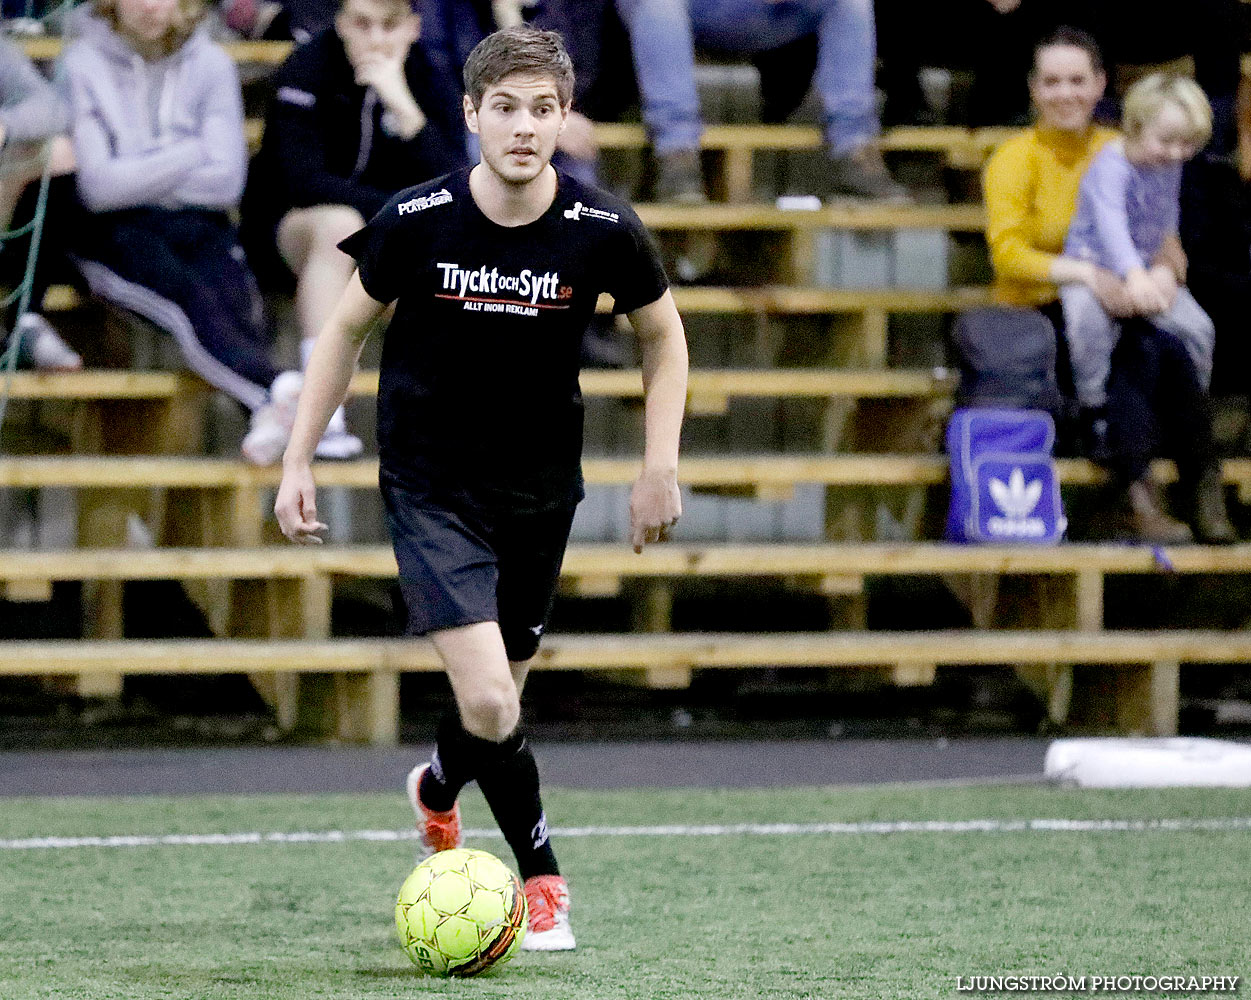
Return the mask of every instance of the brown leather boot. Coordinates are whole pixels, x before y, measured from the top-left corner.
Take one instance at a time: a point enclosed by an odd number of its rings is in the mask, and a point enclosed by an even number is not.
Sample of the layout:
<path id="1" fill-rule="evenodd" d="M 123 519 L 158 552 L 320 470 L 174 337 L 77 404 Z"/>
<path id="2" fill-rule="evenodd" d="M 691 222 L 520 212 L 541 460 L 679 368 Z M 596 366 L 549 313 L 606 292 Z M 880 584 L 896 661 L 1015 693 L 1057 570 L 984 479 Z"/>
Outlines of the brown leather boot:
<path id="1" fill-rule="evenodd" d="M 1195 537 L 1204 544 L 1219 545 L 1232 544 L 1237 541 L 1237 534 L 1228 517 L 1223 486 L 1219 469 L 1214 468 L 1205 472 L 1196 485 L 1193 498 L 1192 526 Z"/>
<path id="2" fill-rule="evenodd" d="M 1160 506 L 1158 491 L 1154 483 L 1144 480 L 1139 480 L 1130 484 L 1127 491 L 1131 530 L 1137 540 L 1147 543 L 1168 545 L 1187 544 L 1193 541 L 1191 530 L 1183 523 L 1169 516 Z"/>

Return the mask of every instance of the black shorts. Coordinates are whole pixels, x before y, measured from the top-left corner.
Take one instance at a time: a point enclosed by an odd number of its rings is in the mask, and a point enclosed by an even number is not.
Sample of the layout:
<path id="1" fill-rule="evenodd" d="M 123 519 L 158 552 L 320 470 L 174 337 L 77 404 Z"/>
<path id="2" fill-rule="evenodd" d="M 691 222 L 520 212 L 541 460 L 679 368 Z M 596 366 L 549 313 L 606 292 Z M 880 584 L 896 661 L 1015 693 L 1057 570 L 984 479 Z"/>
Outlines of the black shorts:
<path id="1" fill-rule="evenodd" d="M 466 507 L 455 510 L 436 506 L 430 499 L 383 479 L 381 488 L 399 570 L 400 584 L 407 608 L 407 634 L 421 636 L 437 630 L 490 621 L 498 622 L 509 660 L 524 661 L 535 655 L 551 608 L 574 513 L 573 506 L 535 512 L 484 511 Z"/>

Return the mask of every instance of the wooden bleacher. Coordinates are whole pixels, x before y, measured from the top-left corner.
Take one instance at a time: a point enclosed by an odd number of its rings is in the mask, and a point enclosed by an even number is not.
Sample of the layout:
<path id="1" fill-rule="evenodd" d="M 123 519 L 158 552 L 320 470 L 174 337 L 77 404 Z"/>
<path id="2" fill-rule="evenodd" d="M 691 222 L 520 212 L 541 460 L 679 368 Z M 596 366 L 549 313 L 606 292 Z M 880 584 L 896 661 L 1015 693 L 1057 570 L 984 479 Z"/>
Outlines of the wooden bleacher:
<path id="1" fill-rule="evenodd" d="M 168 456 L 0 456 L 0 487 L 103 489 L 161 488 L 166 489 L 251 491 L 278 486 L 282 471 L 280 466 L 258 467 L 233 459 Z M 884 454 L 788 455 L 746 455 L 688 456 L 682 460 L 681 479 L 683 485 L 751 487 L 763 492 L 809 482 L 829 486 L 926 486 L 946 483 L 948 461 L 943 456 L 927 454 Z M 371 458 L 351 461 L 315 463 L 314 468 L 319 484 L 369 489 L 377 485 L 377 462 Z M 584 477 L 589 484 L 631 484 L 638 472 L 639 458 L 589 458 L 583 460 Z M 1095 485 L 1106 481 L 1105 473 L 1085 459 L 1061 459 L 1056 461 L 1061 483 L 1071 485 Z M 1251 488 L 1251 458 L 1227 459 L 1223 464 L 1223 482 L 1243 490 Z M 1175 482 L 1176 474 L 1171 462 L 1160 460 L 1152 464 L 1152 478 L 1161 483 Z"/>
<path id="2" fill-rule="evenodd" d="M 1251 661 L 1251 632 L 1173 631 L 1078 633 L 1067 631 L 958 632 L 799 633 L 756 635 L 706 633 L 654 635 L 560 635 L 548 637 L 532 665 L 537 670 L 676 670 L 769 667 L 886 667 L 902 684 L 929 683 L 936 667 L 1013 663 L 1048 669 L 1082 663 L 1104 664 L 1114 675 L 1115 697 L 1107 722 L 1124 731 L 1162 734 L 1176 730 L 1178 672 L 1182 663 L 1243 663 Z M 211 674 L 233 672 L 263 675 L 290 691 L 283 681 L 304 673 L 330 673 L 339 682 L 327 710 L 339 739 L 393 743 L 398 722 L 398 674 L 402 671 L 434 671 L 440 669 L 434 650 L 424 643 L 391 639 L 310 641 L 236 640 L 101 642 L 0 642 L 0 675 L 48 676 L 105 673 Z"/>
<path id="3" fill-rule="evenodd" d="M 1076 545 L 1037 548 L 875 544 L 871 545 L 688 545 L 651 548 L 637 556 L 618 545 L 575 545 L 567 552 L 562 582 L 578 595 L 613 594 L 623 578 L 664 581 L 698 578 L 779 577 L 812 585 L 833 596 L 862 592 L 866 577 L 965 574 L 989 583 L 1005 574 L 1036 579 L 1040 630 L 1018 633 L 836 633 L 802 636 L 657 635 L 549 638 L 539 664 L 545 669 L 633 669 L 651 686 L 686 686 L 694 669 L 728 666 L 884 667 L 895 684 L 931 683 L 937 666 L 1012 663 L 1043 698 L 1054 721 L 1064 722 L 1073 693 L 1072 663 L 1096 663 L 1118 667 L 1106 712 L 1114 724 L 1159 734 L 1176 730 L 1177 662 L 1245 662 L 1251 654 L 1251 632 L 1104 632 L 1103 591 L 1106 577 L 1124 575 L 1251 574 L 1251 544 L 1225 548 L 1177 547 L 1158 554 L 1146 546 Z M 0 579 L 7 599 L 45 599 L 53 581 L 171 580 L 228 582 L 227 601 L 236 617 L 221 624 L 221 635 L 267 635 L 271 642 L 201 643 L 50 642 L 0 645 L 0 673 L 71 673 L 114 684 L 130 673 L 248 671 L 288 728 L 297 722 L 300 695 L 292 672 L 336 672 L 332 703 L 315 708 L 341 738 L 395 739 L 394 656 L 408 657 L 406 669 L 436 669 L 432 653 L 422 645 L 369 659 L 362 650 L 393 647 L 328 639 L 332 580 L 344 577 L 395 577 L 396 566 L 390 547 L 273 547 L 240 549 L 73 550 L 62 552 L 8 552 L 0 562 Z"/>
<path id="4" fill-rule="evenodd" d="M 248 673 L 285 730 L 302 722 L 340 738 L 388 743 L 397 736 L 399 672 L 437 670 L 434 654 L 423 642 L 330 638 L 330 610 L 336 582 L 357 578 L 390 579 L 397 572 L 391 550 L 379 545 L 308 547 L 276 545 L 269 509 L 280 470 L 182 454 L 209 390 L 189 374 L 161 372 L 96 371 L 54 376 L 19 373 L 12 382 L 13 399 L 69 402 L 81 409 L 71 455 L 0 456 L 0 487 L 78 491 L 78 548 L 66 552 L 5 552 L 0 560 L 0 593 L 10 601 L 46 600 L 56 581 L 82 581 L 87 590 L 85 641 L 0 642 L 0 674 L 72 676 L 80 694 L 117 694 L 124 676 L 141 673 Z M 662 687 L 683 687 L 696 669 L 814 666 L 877 671 L 896 685 L 930 684 L 939 666 L 1011 664 L 1061 725 L 1074 697 L 1074 664 L 1098 664 L 1110 680 L 1104 704 L 1084 715 L 1107 729 L 1160 734 L 1176 731 L 1180 664 L 1251 662 L 1251 633 L 1160 629 L 1148 632 L 1109 630 L 1103 612 L 1108 577 L 1210 574 L 1251 576 L 1251 546 L 1174 548 L 1164 552 L 1113 544 L 1018 548 L 862 543 L 853 530 L 839 543 L 661 545 L 636 556 L 625 545 L 581 544 L 569 548 L 561 580 L 566 592 L 590 598 L 642 589 L 640 631 L 629 635 L 551 635 L 536 660 L 537 669 L 604 670 Z M 844 202 L 798 211 L 751 203 L 759 154 L 821 149 L 820 131 L 808 126 L 710 126 L 702 139 L 711 184 L 727 201 L 705 206 L 639 205 L 639 215 L 656 232 L 708 240 L 747 239 L 775 267 L 766 285 L 674 288 L 678 308 L 687 316 L 832 317 L 852 339 L 811 368 L 697 369 L 691 373 L 689 412 L 718 415 L 736 398 L 825 399 L 835 415 L 851 404 L 873 402 L 884 429 L 872 447 L 888 451 L 896 413 L 913 422 L 927 405 L 943 405 L 951 387 L 941 373 L 887 367 L 887 319 L 903 313 L 950 313 L 990 301 L 988 289 L 814 288 L 814 241 L 827 231 L 935 230 L 959 234 L 980 232 L 986 222 L 980 205 L 866 205 Z M 695 579 L 777 579 L 841 602 L 863 602 L 866 580 L 901 575 L 941 576 L 964 601 L 977 628 L 952 632 L 869 632 L 854 612 L 839 619 L 847 630 L 777 634 L 674 633 L 669 629 L 674 587 Z M 827 488 L 827 537 L 841 537 L 835 495 L 884 489 L 930 492 L 946 483 L 946 461 L 902 438 L 895 454 L 834 453 L 864 443 L 852 435 L 832 434 L 817 454 L 721 454 L 684 457 L 681 473 L 685 485 L 782 501 L 801 483 Z M 121 583 L 137 580 L 179 580 L 207 615 L 214 640 L 122 641 Z M 889 129 L 882 138 L 888 152 L 933 154 L 957 169 L 976 169 L 1010 130 Z M 585 396 L 638 399 L 642 384 L 637 371 L 587 371 L 582 381 Z M 375 461 L 318 465 L 319 485 L 375 489 Z M 584 463 L 588 484 L 625 485 L 637 474 L 637 458 L 591 458 Z M 596 132 L 603 150 L 643 151 L 647 140 L 640 125 L 605 125 Z M 272 66 L 286 56 L 285 43 L 239 43 L 229 48 L 238 61 Z M 166 548 L 120 549 L 129 513 L 139 514 Z M 1059 474 L 1068 486 L 1095 486 L 1103 475 L 1087 462 L 1062 461 Z M 1227 461 L 1224 479 L 1251 500 L 1251 459 Z M 44 307 L 76 310 L 81 304 L 71 291 L 58 288 Z M 44 38 L 25 43 L 36 58 L 54 58 L 60 41 Z M 317 700 L 299 678 L 309 673 L 334 675 Z M 362 371 L 351 388 L 362 397 L 376 392 L 376 372 Z M 1156 463 L 1152 473 L 1164 483 L 1175 477 L 1170 463 Z M 105 433 L 121 414 L 132 426 L 120 436 Z M 1023 579 L 1028 587 L 1000 595 L 999 582 Z M 249 140 L 259 142 L 261 124 L 249 121 Z"/>
<path id="5" fill-rule="evenodd" d="M 1081 593 L 1071 613 L 1077 627 L 1088 631 L 1103 629 L 1102 592 L 1106 576 L 1146 575 L 1251 574 L 1251 543 L 1225 547 L 1183 546 L 1158 551 L 1148 546 L 1079 543 L 1056 546 L 973 546 L 936 543 L 678 544 L 650 547 L 635 555 L 628 546 L 604 543 L 571 544 L 562 567 L 562 583 L 574 592 L 599 596 L 617 593 L 624 579 L 772 577 L 810 583 L 831 594 L 861 591 L 867 578 L 907 575 L 981 574 L 1068 578 Z M 390 546 L 296 546 L 284 544 L 241 548 L 80 548 L 61 551 L 8 550 L 0 560 L 0 585 L 7 600 L 44 599 L 53 582 L 97 580 L 301 580 L 319 578 L 393 578 L 398 572 Z M 312 616 L 324 620 L 329 608 Z"/>
<path id="6" fill-rule="evenodd" d="M 753 173 L 755 155 L 762 153 L 820 151 L 824 143 L 820 129 L 810 125 L 739 125 L 709 125 L 704 129 L 700 146 L 712 156 L 710 186 L 731 202 L 750 201 L 754 190 Z M 979 170 L 992 150 L 1017 130 L 1011 128 L 909 127 L 886 129 L 880 143 L 886 152 L 937 154 L 953 169 Z M 280 64 L 290 51 L 291 43 L 276 41 L 236 41 L 224 46 L 238 64 L 270 67 Z M 597 124 L 595 136 L 600 150 L 641 152 L 650 146 L 642 124 Z M 25 51 L 35 60 L 52 61 L 59 55 L 63 44 L 59 38 L 48 37 L 23 40 Z M 258 149 L 264 125 L 260 119 L 248 119 L 244 126 L 251 149 Z"/>

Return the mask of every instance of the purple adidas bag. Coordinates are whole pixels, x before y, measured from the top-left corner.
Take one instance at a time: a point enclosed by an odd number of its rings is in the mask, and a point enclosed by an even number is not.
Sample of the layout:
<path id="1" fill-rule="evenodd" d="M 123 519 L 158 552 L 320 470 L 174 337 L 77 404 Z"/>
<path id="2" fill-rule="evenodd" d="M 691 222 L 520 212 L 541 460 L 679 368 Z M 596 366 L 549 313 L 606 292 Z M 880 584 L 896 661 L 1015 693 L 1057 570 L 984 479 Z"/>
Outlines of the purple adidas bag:
<path id="1" fill-rule="evenodd" d="M 950 462 L 951 498 L 946 527 L 946 539 L 957 542 L 1054 544 L 1062 539 L 1066 525 L 1052 452 L 1055 434 L 1053 418 L 1045 411 L 980 408 L 956 409 L 948 424 L 946 440 Z"/>

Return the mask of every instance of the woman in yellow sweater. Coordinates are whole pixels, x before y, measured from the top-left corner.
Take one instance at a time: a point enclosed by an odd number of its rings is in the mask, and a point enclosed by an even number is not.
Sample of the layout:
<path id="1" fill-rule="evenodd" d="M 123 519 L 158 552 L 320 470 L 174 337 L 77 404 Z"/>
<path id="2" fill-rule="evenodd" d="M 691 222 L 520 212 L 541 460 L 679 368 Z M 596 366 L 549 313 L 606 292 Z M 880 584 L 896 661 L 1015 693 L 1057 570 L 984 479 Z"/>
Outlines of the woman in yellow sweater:
<path id="1" fill-rule="evenodd" d="M 1118 134 L 1092 122 L 1106 82 L 1098 47 L 1086 33 L 1063 27 L 1039 44 L 1029 82 L 1037 117 L 1036 125 L 1004 143 L 989 161 L 983 179 L 988 220 L 987 235 L 995 277 L 996 298 L 1005 305 L 1039 308 L 1059 333 L 1063 325 L 1057 286 L 1077 282 L 1090 287 L 1110 315 L 1123 317 L 1122 334 L 1113 358 L 1106 413 L 1083 415 L 1090 424 L 1106 419 L 1106 433 L 1096 454 L 1125 494 L 1132 533 L 1142 541 L 1173 543 L 1191 540 L 1191 530 L 1162 511 L 1148 473 L 1149 459 L 1160 450 L 1176 460 L 1181 481 L 1192 493 L 1191 519 L 1195 536 L 1210 542 L 1235 540 L 1226 515 L 1212 435 L 1208 402 L 1181 341 L 1135 317 L 1122 280 L 1090 262 L 1060 256 L 1083 173 L 1097 152 Z M 1161 252 L 1160 262 L 1172 267 L 1183 284 L 1187 264 L 1175 240 Z M 1067 366 L 1064 337 L 1057 336 L 1064 385 Z"/>

